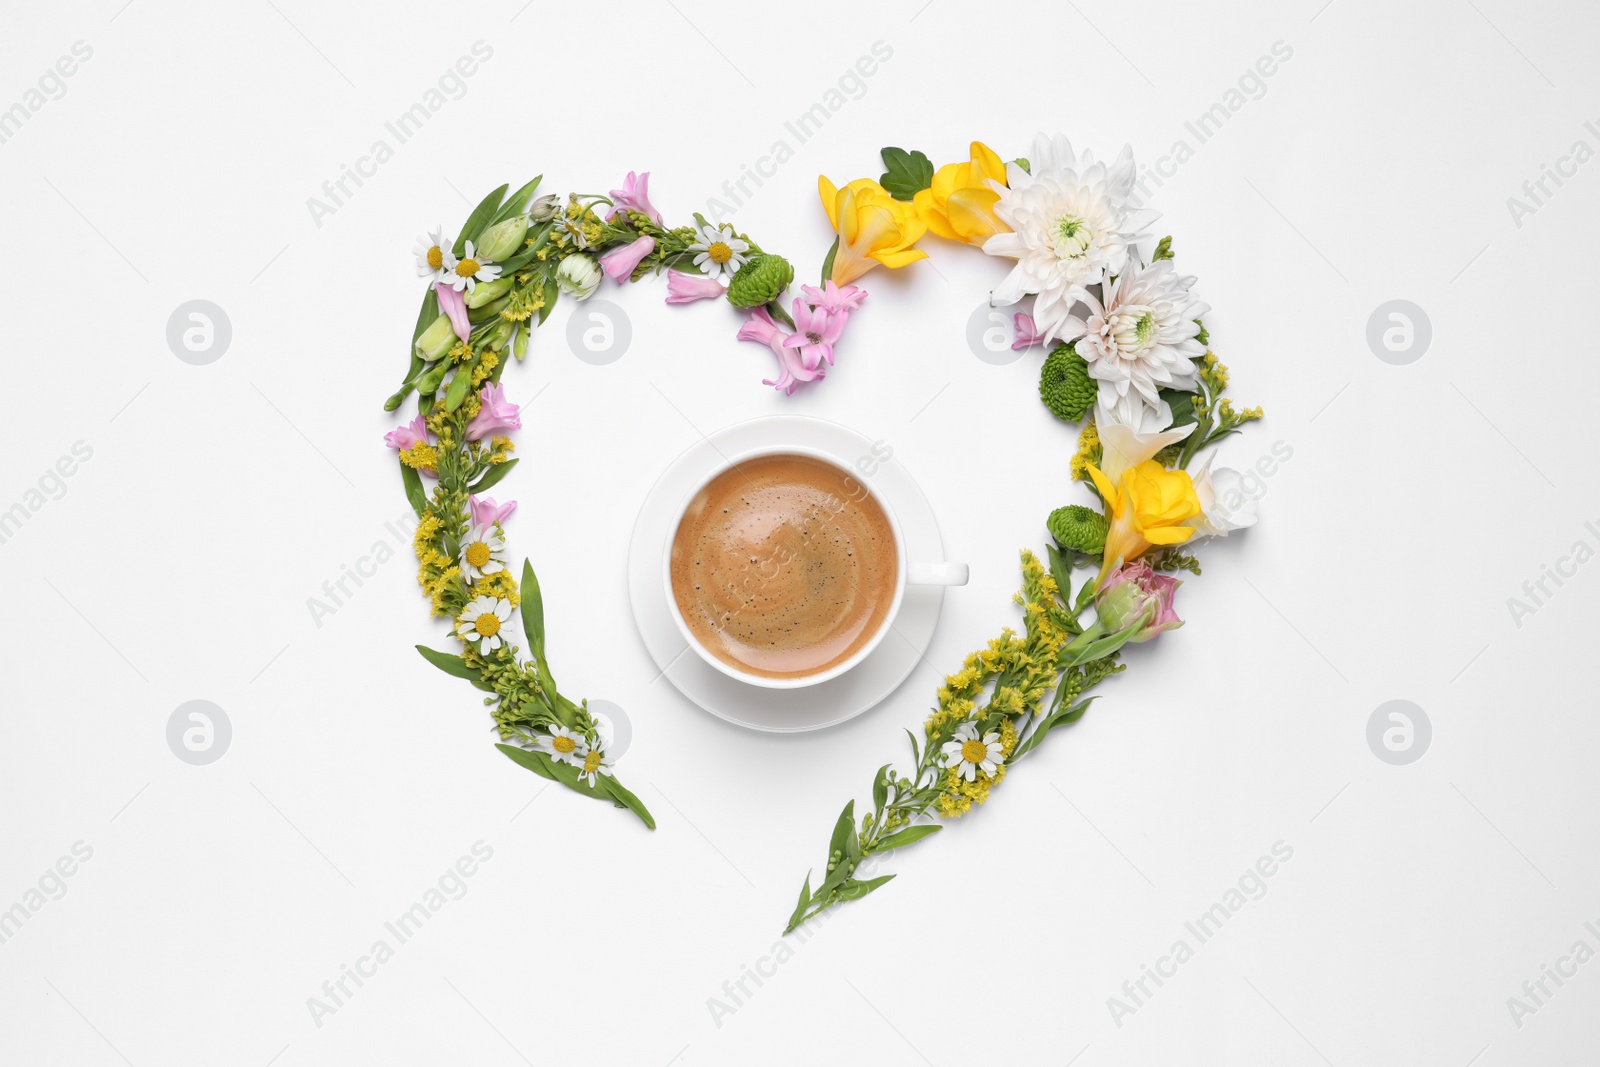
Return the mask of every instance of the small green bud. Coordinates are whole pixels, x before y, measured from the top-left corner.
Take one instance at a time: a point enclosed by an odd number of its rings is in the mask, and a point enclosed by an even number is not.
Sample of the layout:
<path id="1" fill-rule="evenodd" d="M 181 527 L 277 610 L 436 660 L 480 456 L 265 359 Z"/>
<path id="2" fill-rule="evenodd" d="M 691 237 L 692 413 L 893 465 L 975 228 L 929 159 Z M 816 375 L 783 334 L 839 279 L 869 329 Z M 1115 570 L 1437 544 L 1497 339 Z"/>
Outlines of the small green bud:
<path id="1" fill-rule="evenodd" d="M 513 328 L 513 324 L 502 319 L 488 335 L 486 342 L 490 350 L 497 352 L 501 351 L 510 340 Z"/>
<path id="2" fill-rule="evenodd" d="M 528 229 L 529 219 L 525 214 L 496 224 L 484 232 L 476 244 L 478 258 L 495 262 L 503 260 L 515 253 L 520 247 Z"/>
<path id="3" fill-rule="evenodd" d="M 517 360 L 522 361 L 525 357 L 527 352 L 532 331 L 527 323 L 524 323 L 517 332 L 513 346 L 513 352 Z"/>
<path id="4" fill-rule="evenodd" d="M 419 393 L 424 395 L 436 393 L 451 365 L 445 361 L 428 370 L 418 382 L 417 387 Z"/>
<path id="5" fill-rule="evenodd" d="M 794 273 L 792 265 L 783 257 L 772 254 L 763 254 L 750 258 L 733 277 L 727 291 L 727 298 L 735 307 L 748 308 L 765 304 L 774 299 L 793 279 Z"/>
<path id="6" fill-rule="evenodd" d="M 471 292 L 466 295 L 465 304 L 470 309 L 475 309 L 492 302 L 507 294 L 515 284 L 514 278 L 508 277 L 502 277 L 491 282 L 483 283 L 477 283 Z"/>
<path id="7" fill-rule="evenodd" d="M 440 358 L 450 350 L 457 340 L 453 327 L 448 316 L 441 313 L 418 337 L 415 343 L 416 350 L 423 359 L 430 361 Z"/>
<path id="8" fill-rule="evenodd" d="M 481 323 L 488 322 L 499 314 L 509 303 L 510 297 L 503 297 L 477 308 L 468 309 L 468 318 L 470 323 Z"/>
<path id="9" fill-rule="evenodd" d="M 1081 505 L 1067 505 L 1052 512 L 1047 520 L 1047 529 L 1061 547 L 1087 555 L 1097 555 L 1103 552 L 1109 524 L 1102 513 Z"/>
<path id="10" fill-rule="evenodd" d="M 1059 419 L 1071 422 L 1079 421 L 1093 404 L 1097 394 L 1097 383 L 1089 376 L 1086 361 L 1076 353 L 1073 344 L 1060 344 L 1048 358 L 1042 368 L 1039 389 L 1041 399 Z"/>
<path id="11" fill-rule="evenodd" d="M 554 194 L 547 194 L 537 198 L 530 206 L 529 217 L 534 223 L 542 223 L 548 221 L 560 212 L 559 197 Z"/>

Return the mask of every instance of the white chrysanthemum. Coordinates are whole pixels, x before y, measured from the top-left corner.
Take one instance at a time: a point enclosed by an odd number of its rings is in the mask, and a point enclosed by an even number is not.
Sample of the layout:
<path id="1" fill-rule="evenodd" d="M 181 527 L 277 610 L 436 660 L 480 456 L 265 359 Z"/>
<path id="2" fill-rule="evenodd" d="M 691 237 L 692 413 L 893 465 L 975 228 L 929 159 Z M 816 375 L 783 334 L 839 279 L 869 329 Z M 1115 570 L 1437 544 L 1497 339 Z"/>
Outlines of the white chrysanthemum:
<path id="1" fill-rule="evenodd" d="M 1201 328 L 1197 319 L 1211 309 L 1191 295 L 1194 277 L 1178 276 L 1170 259 L 1140 269 L 1131 259 L 1115 281 L 1106 283 L 1103 301 L 1090 292 L 1082 297 L 1089 310 L 1087 320 L 1073 319 L 1077 353 L 1087 361 L 1089 375 L 1098 381 L 1097 404 L 1122 424 L 1136 427 L 1145 422 L 1145 408 L 1166 413 L 1163 428 L 1172 416 L 1158 394 L 1162 388 L 1193 392 L 1198 386 L 1195 360 L 1205 354 L 1206 348 L 1197 338 Z"/>
<path id="2" fill-rule="evenodd" d="M 738 238 L 731 225 L 724 224 L 719 227 L 710 225 L 702 226 L 698 233 L 698 241 L 688 246 L 687 252 L 695 253 L 693 263 L 708 277 L 727 283 L 746 261 L 746 254 L 750 248 L 748 242 Z"/>
<path id="3" fill-rule="evenodd" d="M 590 788 L 596 788 L 596 775 L 613 776 L 613 762 L 610 756 L 597 745 L 589 748 L 581 763 L 578 764 L 580 780 L 586 779 Z"/>
<path id="4" fill-rule="evenodd" d="M 538 737 L 536 743 L 539 750 L 544 752 L 556 760 L 582 768 L 589 752 L 589 747 L 582 736 L 563 726 L 552 724 L 549 728 L 549 734 Z"/>
<path id="5" fill-rule="evenodd" d="M 456 259 L 450 250 L 450 243 L 442 237 L 442 226 L 429 233 L 418 236 L 414 251 L 417 258 L 418 276 L 429 278 L 431 283 L 441 280 L 456 266 Z"/>
<path id="6" fill-rule="evenodd" d="M 1005 761 L 998 733 L 992 731 L 979 737 L 976 726 L 969 722 L 961 725 L 956 731 L 953 740 L 945 743 L 940 749 L 947 768 L 958 768 L 958 773 L 968 781 L 973 781 L 979 769 L 988 777 L 993 777 L 998 766 Z"/>
<path id="7" fill-rule="evenodd" d="M 476 644 L 481 653 L 488 653 L 499 647 L 504 641 L 500 633 L 512 610 L 509 600 L 480 595 L 472 601 L 458 618 L 457 633 L 462 640 Z"/>
<path id="8" fill-rule="evenodd" d="M 1146 228 L 1158 215 L 1127 205 L 1136 175 L 1131 149 L 1126 147 L 1112 165 L 1096 161 L 1091 152 L 1076 153 L 1065 136 L 1048 138 L 1041 134 L 1035 139 L 1026 170 L 1014 162 L 1007 165 L 1007 187 L 991 181 L 990 186 L 1001 196 L 993 210 L 1014 232 L 996 234 L 983 243 L 985 253 L 1016 259 L 1017 264 L 991 295 L 995 304 L 1012 304 L 1029 294 L 1037 294 L 1032 316 L 1047 349 L 1055 340 L 1073 340 L 1071 311 L 1088 287 L 1121 272 L 1135 244 L 1151 236 Z"/>
<path id="9" fill-rule="evenodd" d="M 504 550 L 505 542 L 492 526 L 481 525 L 473 528 L 461 545 L 460 563 L 463 574 L 469 584 L 478 581 L 480 577 L 497 573 L 505 569 L 503 561 L 497 556 Z"/>
<path id="10" fill-rule="evenodd" d="M 479 257 L 473 241 L 467 239 L 464 249 L 465 253 L 444 276 L 443 280 L 458 292 L 464 289 L 469 292 L 473 291 L 477 282 L 491 282 L 497 279 L 502 271 L 501 267 L 486 259 Z"/>

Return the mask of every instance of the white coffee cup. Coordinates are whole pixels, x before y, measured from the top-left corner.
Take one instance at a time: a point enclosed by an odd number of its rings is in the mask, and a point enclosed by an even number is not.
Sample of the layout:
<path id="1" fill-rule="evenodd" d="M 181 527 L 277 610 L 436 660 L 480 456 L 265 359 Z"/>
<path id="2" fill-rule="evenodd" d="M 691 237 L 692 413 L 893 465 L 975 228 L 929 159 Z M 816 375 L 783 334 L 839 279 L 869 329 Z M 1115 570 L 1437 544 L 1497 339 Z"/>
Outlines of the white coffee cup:
<path id="1" fill-rule="evenodd" d="M 661 558 L 665 597 L 674 623 L 686 644 L 710 666 L 736 680 L 768 689 L 796 689 L 814 685 L 842 675 L 868 658 L 892 627 L 902 605 L 907 585 L 960 586 L 968 582 L 969 569 L 965 563 L 909 561 L 902 527 L 889 502 L 882 495 L 852 472 L 851 460 L 820 450 L 803 446 L 780 446 L 754 450 L 735 456 L 712 472 L 683 500 L 676 512 L 678 519 L 671 524 Z M 812 674 L 793 677 L 772 677 L 746 672 L 722 660 L 696 638 L 681 613 L 672 584 L 672 550 L 680 524 L 695 498 L 717 477 L 743 463 L 768 456 L 797 455 L 821 461 L 839 470 L 849 486 L 857 486 L 874 500 L 885 517 L 893 538 L 897 564 L 893 597 L 885 617 L 871 637 L 846 660 Z"/>

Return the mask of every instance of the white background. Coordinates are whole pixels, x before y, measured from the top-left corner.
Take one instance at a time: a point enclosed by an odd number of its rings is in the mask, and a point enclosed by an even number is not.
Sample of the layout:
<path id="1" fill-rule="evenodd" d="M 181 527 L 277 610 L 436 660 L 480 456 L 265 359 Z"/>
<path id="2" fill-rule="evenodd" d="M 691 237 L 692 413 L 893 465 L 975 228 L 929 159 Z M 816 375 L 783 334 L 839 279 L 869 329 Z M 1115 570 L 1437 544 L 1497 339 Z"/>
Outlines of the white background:
<path id="1" fill-rule="evenodd" d="M 387 4 L 97 2 L 7 9 L 0 109 L 18 102 L 77 40 L 94 53 L 0 150 L 9 283 L 1 291 L 8 432 L 0 510 L 20 501 L 78 440 L 94 453 L 0 550 L 7 688 L 0 762 L 0 910 L 20 901 L 79 840 L 94 853 L 0 950 L 0 1061 L 23 1064 L 819 1063 L 1578 1064 L 1594 1057 L 1600 963 L 1588 962 L 1518 1027 L 1506 1002 L 1600 923 L 1591 661 L 1598 572 L 1583 567 L 1518 627 L 1506 603 L 1600 524 L 1591 451 L 1596 163 L 1515 224 L 1505 200 L 1595 132 L 1594 8 L 1553 2 L 1008 4 L 918 0 L 780 9 L 746 2 Z M 1150 164 L 1182 137 L 1196 150 L 1154 196 L 1242 402 L 1269 412 L 1222 456 L 1241 468 L 1285 444 L 1255 530 L 1204 550 L 1205 571 L 1179 598 L 1188 626 L 1134 652 L 1093 710 L 943 836 L 883 864 L 902 877 L 770 959 L 803 875 L 820 866 L 833 818 L 927 711 L 938 676 L 1014 618 L 1015 550 L 1042 544 L 1047 511 L 1083 495 L 1066 477 L 1073 436 L 1035 400 L 1038 354 L 998 367 L 974 358 L 965 326 L 1005 264 L 929 238 L 931 261 L 874 275 L 827 382 L 787 400 L 758 384 L 773 368 L 725 305 L 666 308 L 662 280 L 604 292 L 632 318 L 632 347 L 609 367 L 574 358 L 564 305 L 505 382 L 525 408 L 510 545 L 540 568 L 562 687 L 627 708 L 637 735 L 620 770 L 661 826 L 551 788 L 496 753 L 476 692 L 420 662 L 412 643 L 445 644 L 400 553 L 318 627 L 307 605 L 407 512 L 379 404 L 400 377 L 419 290 L 410 247 L 425 227 L 455 228 L 484 190 L 543 171 L 548 189 L 603 192 L 641 168 L 668 220 L 683 220 L 784 139 L 795 152 L 734 217 L 811 279 L 830 239 L 814 179 L 876 176 L 885 142 L 961 159 L 972 137 L 1019 156 L 1041 128 L 1110 155 L 1126 141 Z M 888 702 L 842 728 L 796 738 L 748 734 L 697 710 L 656 676 L 631 624 L 621 563 L 637 505 L 668 459 L 718 426 L 773 411 L 816 413 L 884 440 L 922 483 L 973 583 L 952 593 L 926 665 Z M 319 1027 L 306 1006 L 481 839 L 494 854 L 430 923 Z M 1108 1004 L 1280 840 L 1294 857 L 1135 1013 L 1115 1021 Z M 232 345 L 209 367 L 181 363 L 165 341 L 168 315 L 192 298 L 216 302 L 232 321 Z M 1434 738 L 1420 762 L 1391 767 L 1368 750 L 1367 718 L 1391 698 L 1425 708 Z M 234 736 L 221 761 L 190 767 L 167 748 L 167 718 L 191 698 L 225 708 Z M 1368 315 L 1393 298 L 1425 308 L 1434 339 L 1413 365 L 1381 363 L 1365 341 Z M 406 145 L 384 130 L 481 39 L 493 55 Z M 880 40 L 893 54 L 804 145 L 785 129 Z M 1206 144 L 1185 130 L 1281 40 L 1293 54 Z M 396 152 L 318 226 L 306 203 L 382 137 Z M 773 976 L 724 1015 L 709 1002 L 757 965 Z"/>

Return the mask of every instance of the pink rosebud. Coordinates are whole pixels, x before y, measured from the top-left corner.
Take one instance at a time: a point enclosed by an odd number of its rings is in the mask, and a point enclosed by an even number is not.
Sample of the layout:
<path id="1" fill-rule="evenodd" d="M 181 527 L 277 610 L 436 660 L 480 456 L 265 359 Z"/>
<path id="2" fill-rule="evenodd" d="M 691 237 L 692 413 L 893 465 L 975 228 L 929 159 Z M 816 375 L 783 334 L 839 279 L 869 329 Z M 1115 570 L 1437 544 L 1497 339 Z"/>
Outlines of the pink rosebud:
<path id="1" fill-rule="evenodd" d="M 814 306 L 823 308 L 831 312 L 847 312 L 857 310 L 868 293 L 863 289 L 852 285 L 838 286 L 833 280 L 828 280 L 824 289 L 802 284 L 801 289 L 809 303 Z"/>
<path id="2" fill-rule="evenodd" d="M 663 225 L 662 216 L 650 203 L 648 193 L 649 172 L 637 175 L 631 170 L 624 181 L 623 188 L 610 190 L 609 196 L 615 203 L 606 216 L 608 222 L 624 210 L 636 211 L 650 218 L 658 226 Z"/>
<path id="3" fill-rule="evenodd" d="M 638 238 L 628 244 L 612 250 L 601 257 L 600 264 L 605 273 L 614 281 L 620 283 L 628 281 L 638 264 L 655 249 L 655 240 L 647 235 Z"/>
<path id="4" fill-rule="evenodd" d="M 403 451 L 419 443 L 426 444 L 430 443 L 425 418 L 420 412 L 411 423 L 398 427 L 385 435 L 384 440 L 386 445 L 399 451 Z"/>
<path id="5" fill-rule="evenodd" d="M 1017 313 L 1014 317 L 1014 323 L 1016 334 L 1016 338 L 1011 345 L 1012 350 L 1021 350 L 1040 343 L 1044 340 L 1044 336 L 1038 333 L 1034 320 L 1031 315 L 1024 313 Z"/>
<path id="6" fill-rule="evenodd" d="M 1108 633 L 1114 633 L 1133 625 L 1138 625 L 1136 632 L 1129 640 L 1134 643 L 1149 641 L 1165 631 L 1184 625 L 1174 610 L 1175 593 L 1182 583 L 1171 576 L 1155 572 L 1146 561 L 1140 560 L 1130 564 L 1125 564 L 1114 571 L 1102 582 L 1096 594 L 1097 626 Z"/>
<path id="7" fill-rule="evenodd" d="M 505 399 L 502 386 L 498 383 L 485 385 L 480 394 L 480 410 L 469 423 L 465 435 L 468 440 L 477 441 L 498 432 L 521 429 L 519 406 Z"/>
<path id="8" fill-rule="evenodd" d="M 503 524 L 517 506 L 517 501 L 508 501 L 503 504 L 498 504 L 492 496 L 470 496 L 469 505 L 472 517 L 472 526 L 477 527 L 491 527 L 497 524 Z"/>
<path id="9" fill-rule="evenodd" d="M 797 331 L 783 342 L 786 348 L 799 348 L 804 366 L 814 370 L 824 362 L 832 366 L 833 360 L 832 346 L 842 333 L 848 317 L 848 312 L 831 312 L 822 307 L 811 308 L 804 299 L 796 298 L 793 304 L 793 315 Z"/>
<path id="10" fill-rule="evenodd" d="M 446 282 L 441 281 L 434 284 L 441 310 L 448 316 L 457 337 L 462 341 L 466 341 L 470 338 L 471 327 L 466 306 L 464 293 L 455 289 Z"/>
<path id="11" fill-rule="evenodd" d="M 669 269 L 667 286 L 668 292 L 666 304 L 682 304 L 704 299 L 712 299 L 722 297 L 727 290 L 716 280 L 703 275 L 691 274 Z"/>

